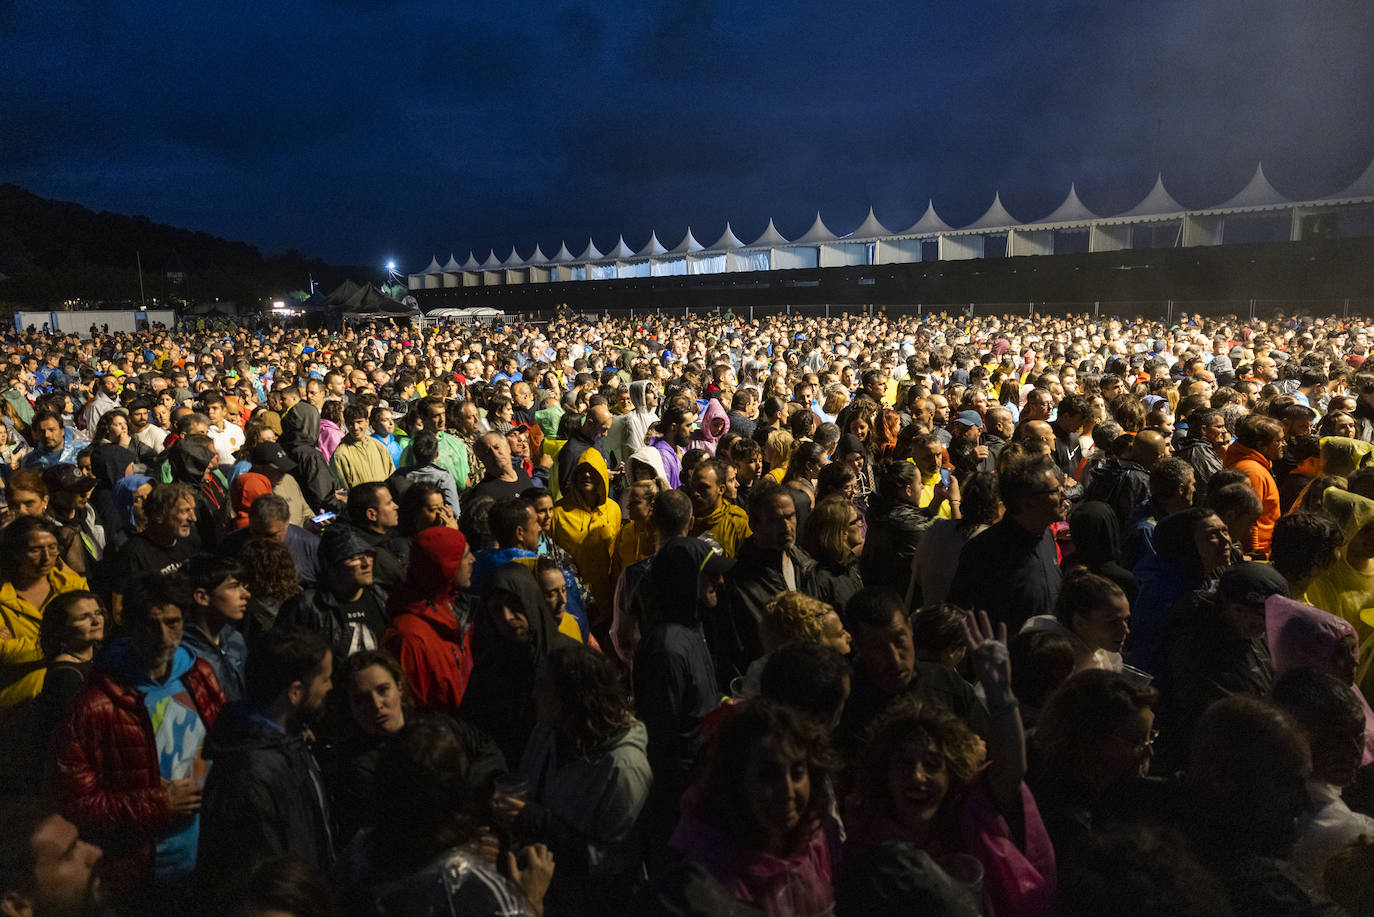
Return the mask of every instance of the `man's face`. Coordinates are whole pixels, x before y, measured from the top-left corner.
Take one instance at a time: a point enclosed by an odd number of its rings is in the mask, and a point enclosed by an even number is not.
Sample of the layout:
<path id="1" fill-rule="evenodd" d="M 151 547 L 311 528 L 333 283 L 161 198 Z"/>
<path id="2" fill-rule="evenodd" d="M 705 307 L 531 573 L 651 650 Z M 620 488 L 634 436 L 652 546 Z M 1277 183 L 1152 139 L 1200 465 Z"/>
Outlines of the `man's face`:
<path id="1" fill-rule="evenodd" d="M 366 553 L 360 553 L 347 558 L 339 565 L 338 572 L 340 583 L 344 586 L 358 588 L 364 588 L 374 583 L 373 555 Z"/>
<path id="2" fill-rule="evenodd" d="M 307 722 L 316 722 L 323 713 L 327 696 L 332 689 L 333 653 L 326 650 L 319 667 L 309 682 L 303 686 L 303 697 L 297 712 L 298 717 Z"/>
<path id="3" fill-rule="evenodd" d="M 394 430 L 394 418 L 390 410 L 384 410 L 379 413 L 376 423 L 373 426 L 374 431 L 383 436 L 389 436 L 393 434 Z"/>
<path id="4" fill-rule="evenodd" d="M 325 395 L 326 391 L 322 383 L 316 380 L 311 380 L 307 385 L 307 399 L 309 403 L 317 408 L 322 408 L 323 404 L 326 399 Z"/>
<path id="5" fill-rule="evenodd" d="M 436 405 L 427 409 L 423 415 L 423 425 L 425 429 L 437 432 L 446 430 L 446 412 L 442 405 Z"/>
<path id="6" fill-rule="evenodd" d="M 527 510 L 525 523 L 516 529 L 516 538 L 518 546 L 530 551 L 536 551 L 539 545 L 540 537 L 542 532 L 537 511 L 531 507 Z"/>
<path id="7" fill-rule="evenodd" d="M 689 495 L 692 502 L 694 515 L 699 519 L 704 519 L 716 510 L 721 503 L 722 492 L 718 482 L 716 469 L 708 465 L 704 465 L 697 468 L 693 473 Z"/>
<path id="8" fill-rule="evenodd" d="M 119 380 L 115 375 L 108 374 L 100 377 L 100 391 L 112 399 L 118 394 L 120 386 Z"/>
<path id="9" fill-rule="evenodd" d="M 468 402 L 461 406 L 459 413 L 459 432 L 464 436 L 470 436 L 476 432 L 480 416 L 476 405 Z"/>
<path id="10" fill-rule="evenodd" d="M 374 526 L 384 531 L 392 529 L 399 523 L 398 512 L 398 506 L 391 493 L 389 488 L 381 487 L 379 491 L 379 498 L 373 522 Z"/>
<path id="11" fill-rule="evenodd" d="M 734 501 L 738 499 L 738 473 L 736 469 L 733 465 L 727 466 L 726 480 L 721 488 L 722 495 L 727 499 Z"/>
<path id="12" fill-rule="evenodd" d="M 538 575 L 541 589 L 556 617 L 562 616 L 567 606 L 567 591 L 566 582 L 560 570 L 545 570 Z"/>
<path id="13" fill-rule="evenodd" d="M 494 590 L 487 600 L 487 611 L 493 625 L 499 634 L 508 640 L 519 644 L 527 643 L 530 638 L 530 624 L 522 605 L 515 596 L 502 590 Z"/>
<path id="14" fill-rule="evenodd" d="M 61 815 L 53 814 L 40 823 L 30 840 L 34 863 L 32 897 L 23 905 L 5 913 L 33 915 L 59 915 L 63 917 L 80 917 L 97 913 L 102 902 L 101 885 L 95 869 L 102 857 L 101 848 L 81 840 L 77 828 Z M 7 898 L 0 901 L 14 907 L 15 899 Z"/>
<path id="15" fill-rule="evenodd" d="M 755 538 L 759 546 L 767 550 L 782 551 L 790 547 L 795 542 L 796 520 L 795 504 L 791 496 L 786 494 L 776 494 L 768 501 L 756 523 L 753 527 Z"/>
<path id="16" fill-rule="evenodd" d="M 38 424 L 38 431 L 45 451 L 50 452 L 59 450 L 64 442 L 64 431 L 61 423 L 55 417 L 46 417 Z"/>
<path id="17" fill-rule="evenodd" d="M 359 418 L 349 422 L 349 431 L 351 436 L 356 440 L 362 440 L 368 438 L 370 434 L 370 424 L 366 418 Z"/>
<path id="18" fill-rule="evenodd" d="M 505 436 L 508 449 L 513 461 L 518 460 L 522 464 L 529 457 L 530 447 L 529 438 L 525 432 L 518 430 L 513 430 Z"/>
<path id="19" fill-rule="evenodd" d="M 949 415 L 949 408 L 948 401 L 943 395 L 932 395 L 929 400 L 933 410 L 932 422 L 937 426 L 942 427 L 948 425 Z"/>
<path id="20" fill-rule="evenodd" d="M 149 673 L 161 672 L 170 664 L 183 636 L 183 611 L 175 605 L 161 605 L 152 609 L 145 621 L 127 621 L 127 630 L 134 653 Z"/>
<path id="21" fill-rule="evenodd" d="M 596 405 L 588 410 L 583 427 L 584 432 L 588 438 L 594 439 L 599 436 L 603 435 L 609 430 L 612 418 L 609 409 L 604 405 Z"/>
<path id="22" fill-rule="evenodd" d="M 344 378 L 340 375 L 331 375 L 327 381 L 326 386 L 329 395 L 336 399 L 342 400 L 346 390 L 346 386 Z"/>
<path id="23" fill-rule="evenodd" d="M 177 538 L 184 538 L 189 537 L 196 522 L 196 515 L 194 501 L 188 500 L 182 500 L 177 503 L 172 516 L 172 528 Z"/>
<path id="24" fill-rule="evenodd" d="M 938 442 L 913 444 L 912 459 L 923 474 L 928 476 L 937 472 L 943 459 L 943 451 Z"/>
<path id="25" fill-rule="evenodd" d="M 212 426 L 218 427 L 224 419 L 225 413 L 224 406 L 219 403 L 212 403 L 206 407 L 206 413 Z"/>
<path id="26" fill-rule="evenodd" d="M 1276 362 L 1272 358 L 1266 357 L 1259 357 L 1254 364 L 1254 374 L 1256 378 L 1266 383 L 1276 380 L 1278 375 Z"/>
<path id="27" fill-rule="evenodd" d="M 683 417 L 682 421 L 673 427 L 670 431 L 669 441 L 676 445 L 685 445 L 689 440 L 697 418 L 696 413 L 689 413 Z"/>
<path id="28" fill-rule="evenodd" d="M 858 627 L 854 636 L 856 654 L 865 671 L 879 689 L 889 696 L 894 696 L 905 690 L 911 679 L 916 661 L 911 629 L 904 615 L 899 612 L 894 612 L 887 627 Z"/>
<path id="29" fill-rule="evenodd" d="M 253 536 L 267 538 L 284 544 L 289 526 L 288 521 L 283 519 L 252 518 L 249 523 Z"/>
<path id="30" fill-rule="evenodd" d="M 138 407 L 131 411 L 130 418 L 134 430 L 140 430 L 147 426 L 149 422 L 149 410 L 145 407 Z"/>
<path id="31" fill-rule="evenodd" d="M 512 400 L 517 408 L 523 410 L 531 408 L 534 402 L 533 390 L 529 384 L 524 382 L 520 382 L 512 386 L 511 393 Z"/>
<path id="32" fill-rule="evenodd" d="M 575 470 L 572 477 L 573 488 L 588 506 L 594 506 L 601 503 L 602 491 L 600 479 L 595 469 L 588 464 L 580 464 Z"/>
<path id="33" fill-rule="evenodd" d="M 489 433 L 483 435 L 482 442 L 490 454 L 491 462 L 497 471 L 505 472 L 511 468 L 511 452 L 505 436 L 497 433 Z"/>
<path id="34" fill-rule="evenodd" d="M 241 621 L 245 613 L 250 593 L 245 585 L 235 576 L 229 576 L 214 589 L 204 596 L 198 596 L 198 600 L 203 598 L 208 606 L 222 617 L 232 622 Z"/>

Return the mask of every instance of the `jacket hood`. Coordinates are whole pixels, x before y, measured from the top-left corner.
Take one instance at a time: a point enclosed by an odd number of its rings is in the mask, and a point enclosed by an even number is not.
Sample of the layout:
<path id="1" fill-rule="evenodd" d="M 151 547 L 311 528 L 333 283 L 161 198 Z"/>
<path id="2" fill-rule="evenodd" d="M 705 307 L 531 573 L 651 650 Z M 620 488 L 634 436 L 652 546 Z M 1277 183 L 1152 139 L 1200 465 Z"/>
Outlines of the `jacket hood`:
<path id="1" fill-rule="evenodd" d="M 183 439 L 178 441 L 167 453 L 173 481 L 189 484 L 198 489 L 202 483 L 206 472 L 215 462 L 215 453 L 205 446 L 188 442 Z"/>
<path id="2" fill-rule="evenodd" d="M 514 597 L 524 613 L 530 628 L 530 637 L 527 645 L 535 660 L 542 660 L 551 647 L 556 629 L 552 611 L 542 593 L 531 569 L 521 563 L 511 563 L 500 568 L 493 573 L 486 591 L 487 598 L 499 590 Z M 513 644 L 496 633 L 484 607 L 480 619 L 489 641 L 493 640 L 508 649 Z"/>
<path id="3" fill-rule="evenodd" d="M 454 582 L 467 548 L 467 540 L 460 531 L 443 526 L 434 526 L 421 532 L 413 539 L 407 574 L 400 591 L 409 601 L 448 598 L 456 591 Z"/>
<path id="4" fill-rule="evenodd" d="M 666 482 L 667 475 L 663 463 L 662 453 L 656 448 L 648 446 L 641 446 L 632 452 L 626 464 L 638 463 L 650 467 L 653 471 L 656 477 Z"/>
<path id="5" fill-rule="evenodd" d="M 1360 440 L 1335 435 L 1321 438 L 1320 445 L 1323 453 L 1333 465 L 1337 462 L 1348 466 L 1353 470 L 1366 466 L 1374 455 L 1374 444 Z"/>
<path id="6" fill-rule="evenodd" d="M 652 380 L 638 380 L 630 383 L 628 387 L 631 401 L 634 410 L 648 413 L 647 402 L 647 394 L 653 384 Z"/>
<path id="7" fill-rule="evenodd" d="M 656 621 L 694 627 L 700 623 L 702 617 L 700 605 L 700 573 L 716 551 L 701 539 L 680 535 L 667 541 L 653 558 L 650 571 L 651 589 Z"/>
<path id="8" fill-rule="evenodd" d="M 1280 676 L 1295 668 L 1306 667 L 1330 674 L 1335 655 L 1346 638 L 1356 639 L 1355 628 L 1344 619 L 1314 607 L 1280 595 L 1269 596 L 1265 603 L 1267 636 L 1276 676 Z"/>
<path id="9" fill-rule="evenodd" d="M 321 417 L 318 409 L 305 401 L 300 401 L 286 413 L 282 420 L 283 431 L 281 445 L 288 450 L 301 446 L 317 447 L 321 426 Z"/>
<path id="10" fill-rule="evenodd" d="M 601 485 L 600 498 L 590 509 L 594 509 L 605 504 L 609 493 L 609 472 L 604 458 L 599 450 L 593 447 L 585 449 L 569 475 L 569 483 L 580 467 L 587 465 L 591 466 L 596 472 Z M 581 503 L 581 497 L 572 487 L 570 483 L 566 490 L 566 494 L 574 497 Z"/>
<path id="11" fill-rule="evenodd" d="M 143 690 L 156 686 L 143 665 L 138 661 L 128 637 L 114 641 L 101 655 L 102 666 L 123 680 Z M 192 650 L 183 645 L 175 651 L 166 681 L 181 677 L 194 666 L 197 657 Z"/>
<path id="12" fill-rule="evenodd" d="M 1092 570 L 1109 563 L 1121 563 L 1120 526 L 1115 511 L 1102 501 L 1086 501 L 1073 510 L 1069 518 L 1070 530 L 1075 550 L 1074 559 L 1079 560 Z"/>
<path id="13" fill-rule="evenodd" d="M 257 498 L 272 493 L 273 487 L 271 480 L 265 475 L 251 471 L 239 474 L 234 480 L 231 489 L 232 507 L 235 513 L 235 526 L 241 528 L 247 525 L 249 508 Z"/>
<path id="14" fill-rule="evenodd" d="M 720 438 L 730 431 L 730 421 L 726 410 L 717 398 L 708 399 L 707 405 L 701 417 L 699 430 L 693 434 L 693 439 L 704 441 L 714 446 Z M 711 429 L 711 420 L 720 419 L 725 425 L 720 434 L 714 434 Z"/>
<path id="15" fill-rule="evenodd" d="M 554 406 L 540 409 L 534 412 L 536 423 L 547 438 L 556 439 L 559 426 L 563 413 L 562 407 Z"/>
<path id="16" fill-rule="evenodd" d="M 1233 467 L 1240 461 L 1249 460 L 1257 462 L 1267 469 L 1272 468 L 1272 463 L 1261 453 L 1254 449 L 1243 445 L 1237 441 L 1231 444 L 1225 452 L 1224 463 L 1227 467 Z"/>
<path id="17" fill-rule="evenodd" d="M 246 701 L 237 701 L 226 706 L 221 712 L 207 738 L 203 750 L 204 757 L 208 760 L 228 758 L 235 755 L 267 748 L 284 746 L 292 740 L 291 736 L 256 714 L 254 708 Z"/>
<path id="18" fill-rule="evenodd" d="M 138 462 L 137 456 L 131 450 L 113 443 L 103 442 L 94 447 L 92 451 L 92 470 L 101 488 L 113 488 L 124 476 L 130 465 Z"/>
<path id="19" fill-rule="evenodd" d="M 1323 493 L 1322 501 L 1324 507 L 1334 518 L 1341 530 L 1343 544 L 1348 545 L 1365 525 L 1374 520 L 1374 500 L 1334 487 L 1329 487 Z"/>
<path id="20" fill-rule="evenodd" d="M 851 453 L 857 453 L 868 459 L 870 455 L 869 449 L 858 436 L 851 433 L 845 433 L 840 437 L 834 457 L 838 460 Z"/>
<path id="21" fill-rule="evenodd" d="M 134 474 L 120 479 L 113 487 L 113 499 L 120 512 L 120 517 L 131 529 L 134 525 L 133 504 L 136 491 L 144 485 L 152 481 L 151 476 L 140 474 Z"/>

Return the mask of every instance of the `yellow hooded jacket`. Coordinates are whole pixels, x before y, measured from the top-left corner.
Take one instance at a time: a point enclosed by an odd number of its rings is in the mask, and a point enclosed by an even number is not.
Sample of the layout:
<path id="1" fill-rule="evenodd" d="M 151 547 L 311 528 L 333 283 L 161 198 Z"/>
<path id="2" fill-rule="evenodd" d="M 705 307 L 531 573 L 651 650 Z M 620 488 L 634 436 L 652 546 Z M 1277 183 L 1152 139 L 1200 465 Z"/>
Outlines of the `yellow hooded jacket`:
<path id="1" fill-rule="evenodd" d="M 48 581 L 52 591 L 41 608 L 36 608 L 16 592 L 13 582 L 0 583 L 0 623 L 9 630 L 12 638 L 0 640 L 0 711 L 37 697 L 41 693 L 46 671 L 43 654 L 38 644 L 39 629 L 45 610 L 57 596 L 67 592 L 88 589 L 87 580 L 59 563 L 48 573 Z"/>
<path id="2" fill-rule="evenodd" d="M 1354 626 L 1362 644 L 1374 633 L 1374 628 L 1361 617 L 1361 611 L 1374 605 L 1374 577 L 1360 573 L 1348 563 L 1345 554 L 1350 544 L 1366 525 L 1374 522 L 1374 501 L 1332 486 L 1323 493 L 1323 506 L 1332 516 L 1341 530 L 1343 547 L 1339 559 L 1315 577 L 1306 589 L 1303 601 L 1346 620 Z"/>
<path id="3" fill-rule="evenodd" d="M 571 554 L 596 602 L 598 619 L 608 618 L 613 607 L 613 585 L 611 577 L 616 539 L 621 529 L 621 512 L 619 506 L 609 499 L 609 474 L 603 455 L 594 448 L 588 448 L 579 459 L 571 477 L 575 477 L 583 464 L 594 468 L 600 483 L 599 498 L 589 507 L 574 488 L 562 495 L 553 512 L 552 528 L 555 541 Z"/>

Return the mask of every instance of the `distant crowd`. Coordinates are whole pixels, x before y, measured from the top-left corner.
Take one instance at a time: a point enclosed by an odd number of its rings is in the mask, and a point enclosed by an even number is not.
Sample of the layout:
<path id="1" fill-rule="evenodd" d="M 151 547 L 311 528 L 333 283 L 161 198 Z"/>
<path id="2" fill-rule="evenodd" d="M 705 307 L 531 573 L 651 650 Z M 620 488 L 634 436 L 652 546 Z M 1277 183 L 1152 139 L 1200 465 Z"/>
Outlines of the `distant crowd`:
<path id="1" fill-rule="evenodd" d="M 0 336 L 0 915 L 424 917 L 428 915 L 964 915 L 1085 917 L 1374 914 L 1374 458 L 1374 321 L 1333 317 L 1129 319 L 854 315 L 750 320 L 716 315 L 406 327 L 378 323 L 331 332 L 275 328 Z"/>

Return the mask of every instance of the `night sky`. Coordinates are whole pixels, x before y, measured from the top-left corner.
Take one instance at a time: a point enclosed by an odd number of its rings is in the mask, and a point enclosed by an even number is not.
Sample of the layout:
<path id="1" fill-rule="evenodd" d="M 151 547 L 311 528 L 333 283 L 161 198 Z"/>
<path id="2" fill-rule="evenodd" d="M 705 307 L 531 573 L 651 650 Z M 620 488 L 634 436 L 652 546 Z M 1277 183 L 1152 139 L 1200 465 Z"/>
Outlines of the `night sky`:
<path id="1" fill-rule="evenodd" d="M 8 0 L 0 4 L 0 177 L 40 194 L 254 242 L 270 253 L 290 247 L 341 262 L 423 270 L 432 254 L 530 254 L 536 241 L 552 256 L 562 239 L 578 255 L 591 237 L 607 252 L 621 234 L 637 250 L 653 230 L 672 248 L 690 224 L 702 244 L 714 242 L 728 220 L 746 243 L 759 235 L 771 216 L 788 238 L 802 234 L 819 209 L 833 232 L 850 232 L 872 206 L 890 230 L 905 229 L 933 197 L 940 214 L 955 226 L 978 218 L 999 189 L 1010 213 L 1026 221 L 1048 214 L 1074 180 L 1086 205 L 1100 213 L 1120 212 L 1145 196 L 1158 169 L 1184 206 L 1216 204 L 1242 188 L 1260 159 L 1276 188 L 1290 197 L 1327 195 L 1345 186 L 1374 158 L 1374 17 L 1366 0 L 1199 0 L 927 3 L 610 0 L 593 5 L 364 0 L 277 0 L 271 3 Z"/>

